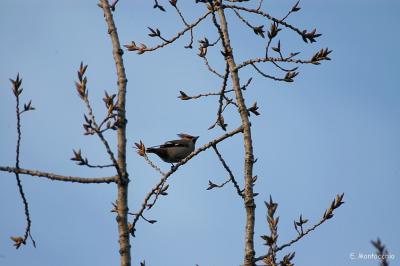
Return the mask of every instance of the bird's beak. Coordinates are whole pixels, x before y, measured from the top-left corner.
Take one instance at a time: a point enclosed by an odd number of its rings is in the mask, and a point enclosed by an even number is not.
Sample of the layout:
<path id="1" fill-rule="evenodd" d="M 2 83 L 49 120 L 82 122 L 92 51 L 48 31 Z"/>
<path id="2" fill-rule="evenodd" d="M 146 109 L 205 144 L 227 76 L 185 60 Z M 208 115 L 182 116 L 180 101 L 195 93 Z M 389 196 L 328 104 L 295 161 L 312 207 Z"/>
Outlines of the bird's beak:
<path id="1" fill-rule="evenodd" d="M 197 136 L 193 138 L 193 143 L 197 143 L 196 142 L 199 137 L 200 136 Z"/>

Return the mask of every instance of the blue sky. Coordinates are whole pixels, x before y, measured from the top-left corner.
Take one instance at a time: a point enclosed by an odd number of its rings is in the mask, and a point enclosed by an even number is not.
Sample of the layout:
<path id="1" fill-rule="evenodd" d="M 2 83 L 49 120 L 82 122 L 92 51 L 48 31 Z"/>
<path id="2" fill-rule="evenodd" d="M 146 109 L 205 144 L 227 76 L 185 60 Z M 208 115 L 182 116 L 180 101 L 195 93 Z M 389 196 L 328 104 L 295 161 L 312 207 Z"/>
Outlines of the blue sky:
<path id="1" fill-rule="evenodd" d="M 302 10 L 288 20 L 301 28 L 317 28 L 323 35 L 316 44 L 305 45 L 299 37 L 289 32 L 282 33 L 282 48 L 299 50 L 306 59 L 316 50 L 327 47 L 333 50 L 330 61 L 318 66 L 301 66 L 299 75 L 292 84 L 274 82 L 263 78 L 249 70 L 242 71 L 242 82 L 253 76 L 253 82 L 245 94 L 248 105 L 257 100 L 262 116 L 252 118 L 257 180 L 256 235 L 255 239 L 257 256 L 265 252 L 260 235 L 267 233 L 264 202 L 270 195 L 279 203 L 280 243 L 286 242 L 296 235 L 292 223 L 301 214 L 312 222 L 317 222 L 336 194 L 345 192 L 345 204 L 336 212 L 335 217 L 288 251 L 296 251 L 295 265 L 378 265 L 374 260 L 349 259 L 351 253 L 370 253 L 374 251 L 369 241 L 379 236 L 396 257 L 392 264 L 397 266 L 400 254 L 400 218 L 398 210 L 400 177 L 400 96 L 397 79 L 400 39 L 397 28 L 400 22 L 399 1 L 344 1 L 326 2 L 305 0 L 300 3 Z M 23 79 L 23 100 L 32 100 L 36 110 L 24 115 L 21 166 L 69 175 L 104 176 L 113 174 L 112 170 L 99 171 L 80 167 L 71 162 L 72 150 L 79 148 L 93 163 L 108 163 L 108 158 L 98 139 L 81 135 L 84 107 L 73 86 L 80 61 L 88 64 L 89 94 L 98 118 L 105 113 L 102 101 L 104 91 L 116 91 L 116 79 L 111 47 L 102 13 L 94 1 L 17 1 L 3 0 L 0 4 L 0 59 L 0 122 L 2 126 L 0 165 L 14 165 L 15 135 L 14 101 L 9 80 L 19 72 Z M 23 184 L 29 201 L 33 223 L 32 233 L 37 243 L 36 249 L 29 245 L 15 251 L 9 237 L 24 231 L 23 210 L 14 175 L 2 173 L 0 192 L 0 265 L 12 266 L 29 265 L 116 265 L 119 259 L 115 217 L 110 211 L 117 191 L 113 185 L 74 185 L 23 176 Z M 145 259 L 148 265 L 238 265 L 242 262 L 244 217 L 242 203 L 231 185 L 219 190 L 205 191 L 209 179 L 221 183 L 227 176 L 214 154 L 210 150 L 187 164 L 171 178 L 169 193 L 145 216 L 159 221 L 152 226 L 142 221 L 138 224 L 137 238 L 132 239 L 133 266 Z M 131 147 L 135 141 L 142 140 L 148 146 L 159 144 L 181 132 L 200 135 L 200 145 L 223 133 L 220 129 L 206 130 L 214 121 L 218 105 L 214 97 L 186 103 L 176 98 L 180 89 L 191 95 L 219 89 L 219 80 L 209 73 L 197 54 L 197 49 L 189 50 L 182 48 L 189 41 L 187 36 L 176 43 L 156 52 L 139 56 L 133 53 L 125 53 L 124 57 L 128 79 L 127 109 L 128 123 L 128 164 L 131 180 L 129 196 L 130 210 L 137 210 L 143 198 L 159 177 Z M 151 1 L 120 1 L 115 17 L 122 44 L 132 41 L 153 45 L 158 43 L 147 37 L 147 26 L 158 27 L 169 37 L 183 26 L 167 2 L 160 1 L 170 12 L 164 13 L 153 10 Z M 250 32 L 230 14 L 232 42 L 238 62 L 262 55 L 263 40 Z M 236 136 L 219 147 L 241 184 L 243 148 L 240 136 Z M 295 1 L 265 1 L 265 10 L 278 17 L 283 16 Z M 215 40 L 216 33 L 208 20 L 195 31 L 195 38 Z M 180 0 L 186 18 L 192 22 L 205 8 Z M 229 129 L 236 128 L 240 120 L 232 108 L 225 117 Z M 209 55 L 214 67 L 223 68 L 218 49 Z M 170 167 L 157 158 L 150 157 L 166 170 Z M 115 135 L 111 133 L 106 136 L 115 147 Z M 254 24 L 266 22 L 247 15 Z M 275 71 L 269 64 L 262 69 Z"/>

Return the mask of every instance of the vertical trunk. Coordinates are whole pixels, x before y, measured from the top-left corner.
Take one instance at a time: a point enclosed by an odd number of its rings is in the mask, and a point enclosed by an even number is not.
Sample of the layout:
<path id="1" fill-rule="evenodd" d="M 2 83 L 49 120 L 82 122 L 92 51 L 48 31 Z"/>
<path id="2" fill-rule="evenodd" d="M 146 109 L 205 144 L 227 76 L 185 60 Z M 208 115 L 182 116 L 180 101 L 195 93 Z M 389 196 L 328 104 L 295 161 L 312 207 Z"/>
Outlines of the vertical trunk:
<path id="1" fill-rule="evenodd" d="M 232 82 L 235 93 L 238 106 L 243 127 L 243 133 L 245 154 L 244 167 L 245 188 L 244 193 L 244 201 L 246 212 L 245 243 L 245 249 L 244 266 L 252 266 L 255 254 L 254 247 L 254 241 L 255 207 L 252 185 L 254 159 L 253 152 L 251 132 L 251 125 L 249 120 L 247 108 L 242 94 L 238 72 L 236 69 L 236 63 L 235 63 L 229 36 L 228 27 L 223 8 L 219 6 L 218 13 L 220 20 L 224 43 L 228 52 L 226 59 L 230 69 Z"/>
<path id="2" fill-rule="evenodd" d="M 101 0 L 101 2 L 108 28 L 108 32 L 111 38 L 113 47 L 113 55 L 116 67 L 118 78 L 118 93 L 119 115 L 119 127 L 117 132 L 118 142 L 118 157 L 119 179 L 117 183 L 118 190 L 117 207 L 118 210 L 116 219 L 118 224 L 119 238 L 121 262 L 121 266 L 131 266 L 130 234 L 129 233 L 127 216 L 128 210 L 128 206 L 127 202 L 128 196 L 128 185 L 129 181 L 128 174 L 126 170 L 126 123 L 125 104 L 127 79 L 125 73 L 122 56 L 123 52 L 120 45 L 118 36 L 109 4 L 107 0 Z"/>

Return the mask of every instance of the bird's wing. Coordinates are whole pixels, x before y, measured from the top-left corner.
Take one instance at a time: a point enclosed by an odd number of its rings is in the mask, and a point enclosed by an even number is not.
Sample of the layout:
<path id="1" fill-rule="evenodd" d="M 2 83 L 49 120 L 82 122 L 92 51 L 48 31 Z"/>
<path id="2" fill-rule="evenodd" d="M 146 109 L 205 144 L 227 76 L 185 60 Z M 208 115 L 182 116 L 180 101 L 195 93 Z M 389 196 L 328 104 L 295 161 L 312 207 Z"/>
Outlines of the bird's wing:
<path id="1" fill-rule="evenodd" d="M 184 140 L 170 140 L 172 141 L 168 141 L 161 145 L 160 144 L 160 148 L 178 147 L 186 147 L 188 146 L 188 142 Z"/>

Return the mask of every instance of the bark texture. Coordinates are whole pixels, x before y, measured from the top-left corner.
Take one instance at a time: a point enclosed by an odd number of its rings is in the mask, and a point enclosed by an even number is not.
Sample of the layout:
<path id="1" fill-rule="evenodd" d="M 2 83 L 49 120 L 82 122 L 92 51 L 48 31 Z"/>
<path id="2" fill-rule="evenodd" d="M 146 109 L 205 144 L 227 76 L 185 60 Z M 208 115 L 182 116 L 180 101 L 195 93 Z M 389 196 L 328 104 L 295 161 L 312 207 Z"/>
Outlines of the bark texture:
<path id="1" fill-rule="evenodd" d="M 127 218 L 128 208 L 127 199 L 128 201 L 128 188 L 129 178 L 126 169 L 126 119 L 125 104 L 127 80 L 124 67 L 122 55 L 124 54 L 120 44 L 118 35 L 109 4 L 107 0 L 101 0 L 101 4 L 103 9 L 106 22 L 108 26 L 108 32 L 112 41 L 114 62 L 115 61 L 118 78 L 118 83 L 119 126 L 117 131 L 118 143 L 118 165 L 119 175 L 117 183 L 118 190 L 117 203 L 117 216 L 116 218 L 118 225 L 120 250 L 119 250 L 121 258 L 121 266 L 131 266 L 131 254 L 130 237 Z"/>
<path id="2" fill-rule="evenodd" d="M 225 44 L 226 56 L 226 61 L 228 64 L 231 75 L 232 83 L 235 94 L 242 123 L 245 154 L 244 165 L 245 191 L 244 189 L 244 201 L 246 212 L 245 239 L 245 249 L 244 266 L 253 266 L 255 253 L 254 248 L 255 205 L 253 191 L 253 169 L 254 159 L 252 142 L 251 131 L 251 125 L 249 119 L 248 113 L 244 98 L 242 94 L 238 72 L 234 58 L 233 51 L 230 42 L 228 26 L 223 8 L 219 7 L 218 11 L 224 46 Z"/>

